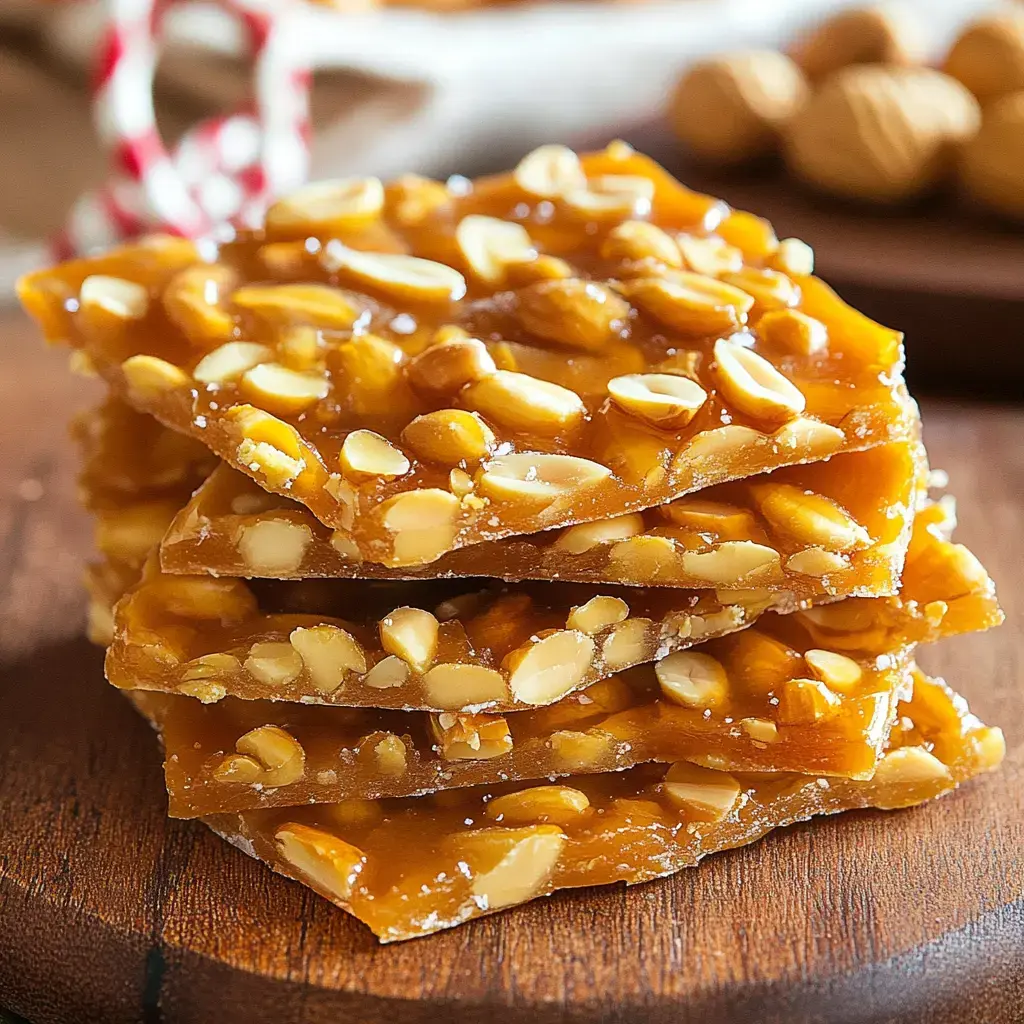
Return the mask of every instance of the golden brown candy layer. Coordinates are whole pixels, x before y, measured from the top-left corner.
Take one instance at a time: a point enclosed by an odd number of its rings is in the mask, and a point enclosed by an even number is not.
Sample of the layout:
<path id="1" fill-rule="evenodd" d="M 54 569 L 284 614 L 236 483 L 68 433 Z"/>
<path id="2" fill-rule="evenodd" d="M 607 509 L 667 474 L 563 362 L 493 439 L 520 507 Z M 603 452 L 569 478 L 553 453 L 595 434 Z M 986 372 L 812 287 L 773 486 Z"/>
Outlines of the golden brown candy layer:
<path id="1" fill-rule="evenodd" d="M 162 575 L 151 565 L 141 583 L 117 606 L 115 638 L 107 657 L 107 676 L 117 687 L 183 693 L 210 702 L 228 695 L 330 704 L 444 711 L 514 710 L 553 703 L 573 691 L 617 672 L 748 626 L 771 605 L 786 608 L 786 594 L 757 590 L 688 591 L 668 588 L 591 587 L 579 584 L 543 583 L 480 587 L 466 582 L 367 582 L 335 580 L 246 583 L 237 579 Z M 947 539 L 955 521 L 950 500 L 926 506 L 916 518 L 900 596 L 888 599 L 853 598 L 806 612 L 822 635 L 836 634 L 836 641 L 816 646 L 880 651 L 995 625 L 1001 618 L 991 579 L 971 552 Z"/>
<path id="2" fill-rule="evenodd" d="M 186 500 L 218 464 L 218 460 L 198 441 L 169 430 L 150 416 L 139 413 L 118 399 L 108 396 L 98 407 L 77 415 L 70 424 L 70 433 L 82 456 L 82 468 L 78 478 L 79 496 L 82 506 L 93 512 L 119 509 L 129 503 L 156 501 L 169 504 L 171 499 L 183 494 Z M 144 557 L 136 563 L 141 567 Z"/>
<path id="3" fill-rule="evenodd" d="M 158 545 L 172 519 L 218 461 L 199 442 L 166 429 L 149 416 L 134 411 L 116 399 L 109 398 L 97 409 L 77 416 L 71 423 L 71 436 L 82 452 L 83 464 L 78 480 L 79 500 L 92 513 L 95 545 L 103 560 L 86 568 L 85 581 L 89 597 L 87 633 L 92 641 L 105 646 L 113 639 L 112 605 L 136 582 L 148 555 Z"/>
<path id="4" fill-rule="evenodd" d="M 353 559 L 347 543 L 297 503 L 265 491 L 222 463 L 177 515 L 182 496 L 191 494 L 215 460 L 203 447 L 110 397 L 101 407 L 78 418 L 74 433 L 86 450 L 86 467 L 81 476 L 82 503 L 97 513 L 97 547 L 107 558 L 140 566 L 171 518 L 175 520 L 163 538 L 160 563 L 165 572 L 300 579 L 319 576 L 394 578 L 486 576 L 509 580 L 558 579 L 597 583 L 781 589 L 803 596 L 881 595 L 895 592 L 911 523 L 915 475 L 924 479 L 925 455 L 917 444 L 890 444 L 711 488 L 657 509 L 568 528 L 478 545 L 451 553 L 426 567 L 390 568 Z"/>
<path id="5" fill-rule="evenodd" d="M 657 508 L 554 530 L 480 544 L 454 551 L 423 567 L 392 568 L 362 561 L 346 535 L 323 525 L 302 505 L 264 491 L 247 477 L 222 464 L 174 519 L 161 545 L 161 566 L 167 572 L 249 577 L 300 578 L 318 577 L 437 578 L 485 575 L 511 581 L 530 579 L 684 587 L 762 588 L 788 591 L 800 597 L 895 594 L 912 520 L 918 467 L 924 464 L 923 452 L 914 444 L 896 443 L 711 487 Z"/>
<path id="6" fill-rule="evenodd" d="M 115 610 L 115 633 L 106 658 L 107 678 L 117 687 L 183 693 L 209 703 L 230 694 L 249 700 L 274 699 L 319 704 L 445 711 L 514 710 L 549 704 L 573 691 L 616 672 L 747 626 L 771 606 L 793 607 L 789 594 L 757 590 L 725 591 L 605 586 L 598 595 L 584 584 L 538 582 L 509 585 L 479 581 L 258 581 L 162 574 L 153 562 Z"/>
<path id="7" fill-rule="evenodd" d="M 865 777 L 873 771 L 904 687 L 911 644 L 964 631 L 986 629 L 1002 620 L 990 583 L 968 551 L 936 537 L 939 519 L 925 519 L 922 567 L 901 598 L 856 599 L 785 616 L 765 615 L 758 625 L 662 658 L 655 664 L 600 683 L 548 707 L 514 714 L 374 712 L 349 708 L 317 708 L 291 703 L 226 700 L 212 707 L 181 697 L 135 691 L 132 698 L 161 722 L 168 759 L 165 767 L 172 814 L 181 816 L 359 797 L 397 796 L 519 777 L 540 777 L 627 767 L 645 760 L 695 759 L 725 770 L 794 771 Z M 946 557 L 935 562 L 928 554 L 938 545 Z M 215 661 L 205 666 L 214 677 L 222 666 Z"/>
<path id="8" fill-rule="evenodd" d="M 210 816 L 205 822 L 227 840 L 286 876 L 299 880 L 367 924 L 384 942 L 420 936 L 566 888 L 623 882 L 631 884 L 662 877 L 695 864 L 707 854 L 753 842 L 774 828 L 820 815 L 864 807 L 899 808 L 932 799 L 977 774 L 997 768 L 1006 751 L 1001 731 L 983 726 L 945 685 L 917 674 L 913 698 L 902 706 L 886 752 L 872 780 L 823 779 L 805 775 L 726 773 L 681 762 L 671 766 L 643 765 L 625 772 L 575 777 L 556 785 L 512 783 L 394 801 L 352 800 L 334 804 Z"/>
<path id="9" fill-rule="evenodd" d="M 811 274 L 811 253 L 794 239 L 779 243 L 766 222 L 685 189 L 650 161 L 619 144 L 581 159 L 562 147 L 545 147 L 527 156 L 511 174 L 478 182 L 362 179 L 311 186 L 270 208 L 265 230 L 224 245 L 206 262 L 190 242 L 157 238 L 29 276 L 21 284 L 21 299 L 51 339 L 70 343 L 135 407 L 198 439 L 265 489 L 296 499 L 345 535 L 364 560 L 397 566 L 427 563 L 457 547 L 646 509 L 719 482 L 914 436 L 917 412 L 902 386 L 900 337 L 849 308 Z"/>
<path id="10" fill-rule="evenodd" d="M 132 700 L 159 726 L 167 755 L 165 775 L 173 817 L 362 798 L 397 797 L 512 779 L 536 779 L 627 768 L 641 762 L 688 759 L 726 770 L 792 771 L 864 778 L 872 774 L 891 726 L 898 699 L 908 694 L 911 649 L 864 652 L 855 658 L 808 646 L 807 635 L 795 622 L 769 616 L 755 627 L 599 683 L 550 707 L 508 715 L 400 712 L 228 700 L 206 706 L 184 697 L 133 691 Z"/>

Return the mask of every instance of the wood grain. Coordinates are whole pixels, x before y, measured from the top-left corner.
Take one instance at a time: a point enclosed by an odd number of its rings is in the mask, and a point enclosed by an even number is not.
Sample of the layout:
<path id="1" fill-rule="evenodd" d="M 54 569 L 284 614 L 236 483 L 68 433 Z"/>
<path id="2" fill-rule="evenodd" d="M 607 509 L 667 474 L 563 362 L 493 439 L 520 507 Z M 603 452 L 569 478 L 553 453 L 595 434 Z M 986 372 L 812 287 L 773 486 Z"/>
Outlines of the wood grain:
<path id="1" fill-rule="evenodd" d="M 661 883 L 565 894 L 425 940 L 381 948 L 363 927 L 298 885 L 274 876 L 193 823 L 167 821 L 157 747 L 146 727 L 102 680 L 100 655 L 82 639 L 83 601 L 77 577 L 90 546 L 87 525 L 74 505 L 74 460 L 63 431 L 69 413 L 93 400 L 96 388 L 66 375 L 63 353 L 43 351 L 25 321 L 9 316 L 0 327 L 0 581 L 0 1005 L 35 1022 L 218 1022 L 459 1021 L 786 1022 L 928 1022 L 932 1024 L 1009 1024 L 1024 1020 L 1024 747 L 1020 710 L 1024 687 L 1020 638 L 1024 569 L 1024 410 L 1002 407 L 926 404 L 927 438 L 935 465 L 947 468 L 962 503 L 961 535 L 989 565 L 1000 587 L 1009 622 L 996 633 L 951 641 L 926 653 L 924 662 L 967 693 L 981 716 L 1006 727 L 1010 755 L 1002 772 L 930 807 L 894 814 L 860 813 L 793 828 Z"/>

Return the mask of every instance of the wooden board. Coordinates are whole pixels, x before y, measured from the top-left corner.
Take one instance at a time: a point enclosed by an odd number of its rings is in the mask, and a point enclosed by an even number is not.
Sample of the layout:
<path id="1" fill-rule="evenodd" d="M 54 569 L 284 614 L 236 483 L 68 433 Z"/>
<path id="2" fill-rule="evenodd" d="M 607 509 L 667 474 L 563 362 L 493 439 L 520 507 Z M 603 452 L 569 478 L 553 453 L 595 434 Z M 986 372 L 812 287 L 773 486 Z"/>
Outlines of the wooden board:
<path id="1" fill-rule="evenodd" d="M 1010 752 L 1004 771 L 930 807 L 895 814 L 859 813 L 796 827 L 660 883 L 564 894 L 430 938 L 381 948 L 367 930 L 300 886 L 275 876 L 196 825 L 166 820 L 159 759 L 151 733 L 102 679 L 101 654 L 82 639 L 81 564 L 89 549 L 88 525 L 74 505 L 74 459 L 63 429 L 70 412 L 91 401 L 97 389 L 66 375 L 64 353 L 43 351 L 23 319 L 0 320 L 0 754 L 0 1006 L 34 1021 L 234 1024 L 357 1021 L 578 1022 L 925 1022 L 929 1024 L 1008 1024 L 1024 1019 L 1024 756 L 1020 712 L 1024 683 L 1020 643 L 1024 562 L 1024 410 L 927 404 L 927 436 L 935 465 L 946 467 L 963 501 L 961 535 L 988 562 L 999 584 L 1010 622 L 996 633 L 948 642 L 923 659 L 968 694 L 980 715 L 1006 726 Z"/>

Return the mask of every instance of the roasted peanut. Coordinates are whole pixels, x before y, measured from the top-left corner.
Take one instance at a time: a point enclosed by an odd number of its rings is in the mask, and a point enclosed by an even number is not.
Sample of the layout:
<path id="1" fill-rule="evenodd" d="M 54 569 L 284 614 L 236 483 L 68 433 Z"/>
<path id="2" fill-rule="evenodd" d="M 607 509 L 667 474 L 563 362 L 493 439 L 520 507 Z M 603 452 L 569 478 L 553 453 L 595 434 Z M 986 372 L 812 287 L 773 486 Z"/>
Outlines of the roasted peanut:
<path id="1" fill-rule="evenodd" d="M 465 279 L 459 272 L 442 263 L 403 254 L 366 252 L 350 249 L 334 238 L 325 246 L 321 256 L 321 264 L 329 273 L 345 275 L 364 285 L 403 299 L 424 302 L 456 301 L 464 296 L 466 291 Z"/>
<path id="2" fill-rule="evenodd" d="M 149 309 L 149 293 L 145 287 L 129 280 L 105 275 L 91 275 L 82 282 L 78 297 L 81 310 L 88 316 L 95 310 L 117 320 L 126 321 L 144 319 Z"/>
<path id="3" fill-rule="evenodd" d="M 431 731 L 443 757 L 447 760 L 484 760 L 502 756 L 512 750 L 513 741 L 506 719 L 499 715 L 477 714 L 458 714 L 445 712 L 431 716 Z"/>
<path id="4" fill-rule="evenodd" d="M 686 812 L 688 818 L 709 823 L 723 820 L 730 814 L 740 800 L 742 790 L 737 780 L 732 775 L 680 760 L 670 767 L 661 786 L 662 791 L 671 802 Z"/>
<path id="5" fill-rule="evenodd" d="M 362 682 L 366 685 L 376 689 L 385 689 L 403 686 L 408 680 L 410 673 L 409 666 L 399 657 L 392 655 L 383 659 L 372 667 L 368 673 L 364 676 Z"/>
<path id="6" fill-rule="evenodd" d="M 256 575 L 272 577 L 279 575 L 286 576 L 293 574 L 301 567 L 312 538 L 310 527 L 286 519 L 264 519 L 258 522 L 242 526 L 238 532 L 236 546 L 245 568 Z"/>
<path id="7" fill-rule="evenodd" d="M 644 520 L 642 515 L 634 513 L 603 520 L 598 520 L 567 528 L 560 532 L 558 538 L 552 546 L 553 550 L 561 551 L 571 554 L 582 554 L 599 546 L 636 536 L 644 531 Z"/>
<path id="8" fill-rule="evenodd" d="M 769 345 L 796 355 L 811 355 L 826 351 L 828 346 L 828 335 L 826 326 L 820 321 L 794 309 L 781 309 L 768 312 L 757 321 L 757 331 Z"/>
<path id="9" fill-rule="evenodd" d="M 906 746 L 887 752 L 880 761 L 876 769 L 873 780 L 879 787 L 919 785 L 951 782 L 952 778 L 949 768 L 932 753 L 922 746 Z"/>
<path id="10" fill-rule="evenodd" d="M 758 312 L 791 307 L 797 304 L 800 298 L 800 290 L 785 273 L 767 268 L 745 267 L 739 271 L 723 274 L 721 279 L 729 284 L 741 289 L 754 297 Z"/>
<path id="11" fill-rule="evenodd" d="M 739 411 L 757 421 L 772 424 L 781 424 L 803 412 L 806 403 L 803 394 L 766 359 L 749 349 L 721 338 L 715 343 L 713 373 L 722 397 Z"/>
<path id="12" fill-rule="evenodd" d="M 477 339 L 467 337 L 450 340 L 432 346 L 410 361 L 406 368 L 409 381 L 416 390 L 429 394 L 445 395 L 453 394 L 465 385 L 479 380 L 495 372 L 496 366 L 485 345 Z"/>
<path id="13" fill-rule="evenodd" d="M 590 668 L 595 650 L 594 641 L 584 633 L 570 629 L 556 632 L 507 656 L 504 665 L 509 672 L 509 687 L 515 699 L 527 704 L 540 705 L 552 703 L 573 690 L 582 682 Z"/>
<path id="14" fill-rule="evenodd" d="M 860 681 L 863 675 L 863 671 L 858 663 L 845 655 L 823 649 L 810 649 L 805 652 L 804 659 L 814 675 L 831 689 L 841 694 L 849 693 Z"/>
<path id="15" fill-rule="evenodd" d="M 275 833 L 277 850 L 282 859 L 298 871 L 301 876 L 330 898 L 343 901 L 348 899 L 366 862 L 366 858 L 359 849 L 331 834 L 303 824 L 288 823 L 278 827 Z"/>
<path id="16" fill-rule="evenodd" d="M 125 360 L 120 366 L 129 392 L 136 400 L 144 403 L 153 401 L 170 392 L 186 388 L 192 383 L 189 375 L 170 362 L 156 357 L 145 355 L 136 355 Z"/>
<path id="17" fill-rule="evenodd" d="M 675 268 L 682 267 L 682 259 L 679 246 L 671 236 L 661 229 L 646 221 L 625 221 L 612 228 L 601 245 L 600 254 L 603 258 L 635 262 L 653 260 Z"/>
<path id="18" fill-rule="evenodd" d="M 423 679 L 424 692 L 432 705 L 441 708 L 456 710 L 466 707 L 483 706 L 507 699 L 509 694 L 508 686 L 500 672 L 480 665 L 448 663 L 436 665 L 427 672 Z"/>
<path id="19" fill-rule="evenodd" d="M 342 470 L 348 476 L 356 480 L 374 477 L 389 479 L 404 475 L 410 469 L 410 463 L 404 453 L 385 438 L 375 432 L 363 429 L 354 431 L 347 435 L 342 447 L 339 459 Z"/>
<path id="20" fill-rule="evenodd" d="M 739 728 L 756 744 L 770 744 L 778 741 L 778 730 L 775 722 L 755 717 L 750 717 L 739 720 Z"/>
<path id="21" fill-rule="evenodd" d="M 623 621 L 628 617 L 629 609 L 625 601 L 618 597 L 595 596 L 584 604 L 573 608 L 566 622 L 567 629 L 576 630 L 590 636 Z"/>
<path id="22" fill-rule="evenodd" d="M 268 346 L 252 342 L 233 341 L 222 345 L 207 354 L 198 362 L 193 371 L 193 377 L 198 381 L 205 384 L 221 384 L 235 380 L 254 367 L 273 358 L 273 352 Z"/>
<path id="23" fill-rule="evenodd" d="M 409 607 L 402 607 L 395 610 L 381 620 L 379 628 L 382 646 L 389 653 L 397 656 L 419 673 L 424 673 L 429 669 L 437 649 L 439 630 L 438 620 L 427 610 Z"/>
<path id="24" fill-rule="evenodd" d="M 697 336 L 713 335 L 732 330 L 746 322 L 747 313 L 755 303 L 753 297 L 741 290 L 710 277 L 688 271 L 669 271 L 662 277 L 637 278 L 623 283 L 619 288 L 642 310 L 657 320 L 682 333 Z"/>
<path id="25" fill-rule="evenodd" d="M 472 875 L 471 890 L 477 905 L 484 910 L 496 910 L 532 899 L 544 890 L 557 863 L 566 837 L 555 825 L 537 825 L 530 828 L 508 829 L 495 827 L 453 836 L 453 851 L 460 861 L 467 864 Z"/>
<path id="26" fill-rule="evenodd" d="M 716 236 L 703 237 L 683 234 L 678 237 L 677 242 L 687 267 L 699 274 L 711 277 L 717 277 L 722 274 L 740 270 L 743 264 L 743 255 L 740 249 L 727 243 L 722 239 Z"/>
<path id="27" fill-rule="evenodd" d="M 331 236 L 337 232 L 357 227 L 380 214 L 384 201 L 384 188 L 379 178 L 348 178 L 317 182 L 307 185 L 272 204 L 266 213 L 266 226 L 269 233 L 281 237 Z"/>
<path id="28" fill-rule="evenodd" d="M 478 277 L 491 284 L 497 284 L 504 279 L 507 265 L 536 258 L 537 252 L 526 229 L 520 224 L 482 215 L 470 215 L 460 221 L 455 232 L 456 242 L 469 267 Z"/>
<path id="29" fill-rule="evenodd" d="M 322 693 L 332 693 L 340 687 L 349 673 L 363 674 L 367 671 L 366 657 L 361 645 L 345 630 L 335 625 L 326 624 L 307 628 L 299 627 L 292 631 L 289 641 L 301 657 L 313 686 Z"/>
<path id="30" fill-rule="evenodd" d="M 577 278 L 543 281 L 518 291 L 517 317 L 525 328 L 537 337 L 573 348 L 594 351 L 603 349 L 624 332 L 630 311 L 628 303 L 600 283 Z"/>
<path id="31" fill-rule="evenodd" d="M 586 178 L 576 154 L 566 147 L 558 145 L 546 145 L 534 150 L 521 160 L 513 172 L 513 179 L 519 187 L 530 194 L 541 198 L 552 199 L 586 187 Z"/>
<path id="32" fill-rule="evenodd" d="M 587 410 L 579 396 L 570 390 L 547 381 L 519 373 L 499 370 L 475 382 L 464 390 L 462 397 L 465 404 L 496 422 L 511 429 L 548 434 L 558 434 L 578 424 Z"/>
<path id="33" fill-rule="evenodd" d="M 643 176 L 607 174 L 587 179 L 586 187 L 566 192 L 562 198 L 568 208 L 592 220 L 611 219 L 633 216 L 643 216 L 649 214 L 655 191 L 654 182 Z"/>
<path id="34" fill-rule="evenodd" d="M 728 693 L 728 678 L 722 664 L 709 655 L 689 650 L 675 652 L 655 664 L 655 673 L 663 694 L 672 702 L 689 708 L 713 709 L 722 704 Z"/>
<path id="35" fill-rule="evenodd" d="M 196 345 L 205 348 L 230 340 L 235 334 L 235 320 L 226 307 L 227 295 L 236 282 L 236 275 L 231 269 L 220 265 L 201 264 L 181 270 L 168 284 L 161 298 L 164 309 L 170 320 Z"/>
<path id="36" fill-rule="evenodd" d="M 585 794 L 568 786 L 551 785 L 547 786 L 534 786 L 495 798 L 487 804 L 486 812 L 488 817 L 505 825 L 524 825 L 536 823 L 551 823 L 563 826 L 572 824 L 589 810 L 590 803 Z"/>
<path id="37" fill-rule="evenodd" d="M 295 738 L 282 728 L 272 725 L 265 725 L 249 731 L 238 739 L 235 746 L 238 753 L 224 759 L 214 770 L 214 779 L 222 783 L 260 784 L 266 787 L 287 786 L 299 780 L 305 772 L 305 755 L 302 747 Z"/>
<path id="38" fill-rule="evenodd" d="M 382 523 L 393 536 L 391 565 L 411 565 L 431 562 L 451 548 L 458 530 L 459 500 L 451 493 L 434 488 L 406 492 L 389 499 L 380 508 Z"/>
<path id="39" fill-rule="evenodd" d="M 608 392 L 613 402 L 625 411 L 662 429 L 678 429 L 688 424 L 707 400 L 707 394 L 699 384 L 685 376 L 659 373 L 645 373 L 613 378 L 608 384 Z"/>
<path id="40" fill-rule="evenodd" d="M 282 327 L 299 324 L 308 324 L 341 330 L 351 328 L 360 312 L 351 299 L 338 289 L 318 284 L 278 284 L 274 285 L 250 285 L 237 289 L 230 297 L 234 305 Z"/>
<path id="41" fill-rule="evenodd" d="M 708 552 L 686 551 L 681 556 L 682 569 L 690 576 L 714 586 L 743 585 L 752 576 L 778 577 L 781 559 L 778 552 L 771 548 L 752 541 L 743 540 L 739 541 L 725 541 Z"/>
<path id="42" fill-rule="evenodd" d="M 560 766 L 568 771 L 593 770 L 600 766 L 609 768 L 612 764 L 615 746 L 614 738 L 607 733 L 595 731 L 558 730 L 549 737 L 548 743 Z"/>
<path id="43" fill-rule="evenodd" d="M 254 404 L 277 414 L 286 416 L 298 414 L 326 397 L 330 390 L 330 383 L 324 375 L 313 372 L 300 372 L 276 363 L 261 363 L 244 372 L 241 379 L 240 390 Z"/>
<path id="44" fill-rule="evenodd" d="M 649 647 L 653 646 L 647 638 L 652 626 L 651 620 L 637 617 L 626 620 L 616 625 L 602 644 L 601 657 L 606 667 L 613 670 L 624 668 L 642 662 L 646 658 Z"/>
<path id="45" fill-rule="evenodd" d="M 524 452 L 493 459 L 486 463 L 475 479 L 479 493 L 494 500 L 533 504 L 549 504 L 557 498 L 599 484 L 611 475 L 611 469 L 592 461 L 571 456 Z"/>
<path id="46" fill-rule="evenodd" d="M 253 645 L 244 664 L 246 671 L 259 681 L 269 686 L 284 686 L 298 678 L 303 668 L 303 662 L 297 651 L 289 643 L 269 642 L 262 642 Z"/>
<path id="47" fill-rule="evenodd" d="M 494 434 L 484 421 L 475 413 L 457 409 L 444 409 L 418 416 L 403 429 L 402 440 L 422 458 L 447 465 L 478 461 L 486 456 L 496 442 Z"/>

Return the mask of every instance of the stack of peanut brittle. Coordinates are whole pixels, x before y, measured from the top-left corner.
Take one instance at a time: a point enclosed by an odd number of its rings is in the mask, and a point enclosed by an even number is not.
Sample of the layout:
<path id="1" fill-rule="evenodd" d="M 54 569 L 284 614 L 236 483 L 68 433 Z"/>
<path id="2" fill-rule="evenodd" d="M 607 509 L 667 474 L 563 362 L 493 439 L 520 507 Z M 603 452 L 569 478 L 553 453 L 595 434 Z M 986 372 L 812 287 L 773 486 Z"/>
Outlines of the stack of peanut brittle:
<path id="1" fill-rule="evenodd" d="M 971 716 L 962 698 L 915 668 L 915 646 L 1000 622 L 992 582 L 973 554 L 953 541 L 953 500 L 932 499 L 917 410 L 903 386 L 901 337 L 856 313 L 812 275 L 812 252 L 797 239 L 777 240 L 767 222 L 690 191 L 622 143 L 583 158 L 558 145 L 531 152 L 511 174 L 481 180 L 353 179 L 311 186 L 271 207 L 264 227 L 216 246 L 158 237 L 27 277 L 20 294 L 49 339 L 72 345 L 72 367 L 105 380 L 109 397 L 73 426 L 83 452 L 82 501 L 94 517 L 101 561 L 88 570 L 91 635 L 107 647 L 106 672 L 160 734 L 172 816 L 200 819 L 229 841 L 360 918 L 385 942 L 415 937 L 567 887 L 656 879 L 811 815 L 868 806 L 895 808 L 934 798 L 1001 761 L 1003 736 Z"/>

